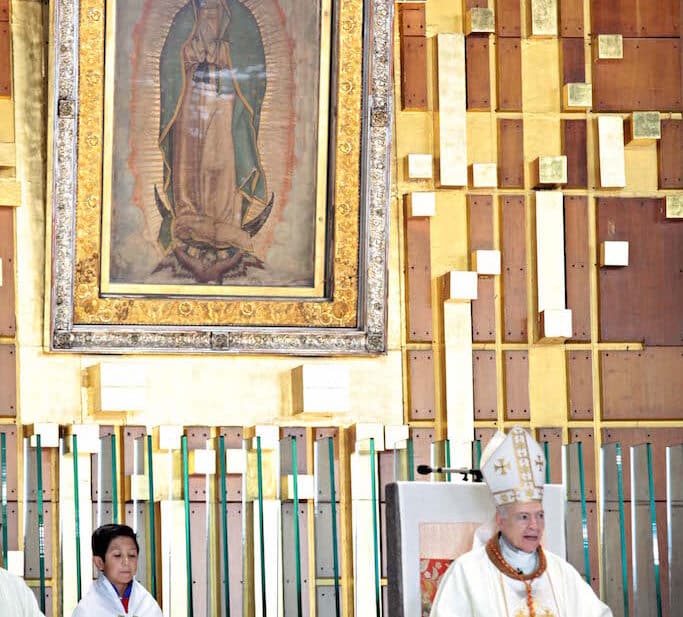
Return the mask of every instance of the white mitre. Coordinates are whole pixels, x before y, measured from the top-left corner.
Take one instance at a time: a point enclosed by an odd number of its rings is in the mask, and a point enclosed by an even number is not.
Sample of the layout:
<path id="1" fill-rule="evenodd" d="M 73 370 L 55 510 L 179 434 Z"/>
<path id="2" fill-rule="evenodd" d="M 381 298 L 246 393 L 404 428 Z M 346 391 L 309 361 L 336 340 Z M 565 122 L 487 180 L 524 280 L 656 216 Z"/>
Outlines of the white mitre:
<path id="1" fill-rule="evenodd" d="M 546 462 L 543 450 L 528 432 L 519 426 L 514 426 L 506 436 L 500 431 L 495 434 L 483 452 L 481 459 L 481 470 L 495 501 L 496 505 L 502 505 L 519 502 L 542 501 Z"/>

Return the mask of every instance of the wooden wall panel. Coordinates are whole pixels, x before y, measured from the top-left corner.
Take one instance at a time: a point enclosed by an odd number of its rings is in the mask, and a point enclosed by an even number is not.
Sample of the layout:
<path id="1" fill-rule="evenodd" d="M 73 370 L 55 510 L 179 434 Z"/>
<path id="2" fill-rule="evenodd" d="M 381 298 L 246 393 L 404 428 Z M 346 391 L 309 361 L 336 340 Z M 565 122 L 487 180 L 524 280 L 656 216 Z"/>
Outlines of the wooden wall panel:
<path id="1" fill-rule="evenodd" d="M 648 345 L 681 345 L 683 341 L 683 279 L 683 227 L 677 219 L 666 219 L 664 199 L 618 198 L 600 198 L 597 203 L 598 231 L 597 245 L 606 240 L 629 240 L 629 266 L 619 268 L 599 268 L 600 336 L 602 341 L 642 341 Z"/>
<path id="2" fill-rule="evenodd" d="M 530 416 L 529 381 L 529 370 L 528 355 L 526 351 L 506 351 L 504 357 L 505 393 L 505 403 L 506 405 L 505 416 L 507 420 L 528 420 Z"/>
<path id="3" fill-rule="evenodd" d="M 425 7 L 417 5 L 411 6 L 399 6 L 400 38 L 401 84 L 402 105 L 403 109 L 420 110 L 428 109 L 427 86 L 427 46 L 425 20 Z"/>
<path id="4" fill-rule="evenodd" d="M 515 37 L 513 38 L 499 38 L 496 43 L 497 47 L 497 107 L 499 111 L 522 111 L 521 55 L 521 38 Z"/>
<path id="5" fill-rule="evenodd" d="M 609 443 L 620 442 L 622 450 L 622 467 L 625 473 L 624 482 L 624 500 L 631 499 L 631 490 L 629 478 L 630 462 L 630 447 L 639 444 L 652 443 L 652 462 L 655 490 L 655 499 L 659 501 L 666 501 L 666 447 L 683 443 L 683 428 L 604 428 L 603 433 L 603 443 Z"/>
<path id="6" fill-rule="evenodd" d="M 593 61 L 593 110 L 600 112 L 622 112 L 656 110 L 676 112 L 681 111 L 681 61 L 680 44 L 678 39 L 664 39 L 624 38 L 623 43 L 623 59 L 617 62 Z"/>
<path id="7" fill-rule="evenodd" d="M 483 452 L 490 440 L 498 429 L 492 428 L 483 428 L 475 428 L 475 440 L 481 441 L 481 451 Z"/>
<path id="8" fill-rule="evenodd" d="M 588 180 L 587 137 L 587 131 L 586 120 L 581 119 L 579 120 L 562 120 L 562 149 L 563 153 L 567 158 L 567 188 L 587 188 Z"/>
<path id="9" fill-rule="evenodd" d="M 499 187 L 504 188 L 524 188 L 524 153 L 523 120 L 519 119 L 498 119 L 498 134 L 499 138 L 498 145 Z"/>
<path id="10" fill-rule="evenodd" d="M 561 42 L 562 70 L 562 84 L 573 83 L 584 83 L 586 80 L 585 67 L 585 57 L 584 42 L 583 38 L 564 38 Z"/>
<path id="11" fill-rule="evenodd" d="M 0 257 L 2 270 L 0 274 L 1 281 L 0 292 L 0 336 L 14 336 L 16 332 L 15 299 L 14 256 L 14 207 L 0 207 Z"/>
<path id="12" fill-rule="evenodd" d="M 579 341 L 590 341 L 590 268 L 588 238 L 588 209 L 587 196 L 565 196 L 564 200 L 565 220 L 565 271 L 567 308 L 572 309 L 572 339 Z"/>
<path id="13" fill-rule="evenodd" d="M 582 443 L 582 451 L 584 467 L 584 483 L 586 499 L 593 502 L 596 498 L 596 468 L 594 446 L 594 433 L 592 428 L 574 428 L 569 430 L 569 443 Z M 574 492 L 569 493 L 572 499 L 580 498 L 580 493 Z"/>
<path id="14" fill-rule="evenodd" d="M 639 420 L 666 419 L 683 419 L 683 388 L 681 388 L 681 377 L 683 373 L 683 347 L 653 347 L 637 351 L 601 351 L 602 412 L 604 420 L 616 420 L 635 419 Z"/>
<path id="15" fill-rule="evenodd" d="M 6 449 L 7 491 L 7 501 L 17 501 L 19 497 L 17 493 L 18 469 L 17 452 L 17 430 L 15 425 L 0 425 L 0 432 L 5 434 Z"/>
<path id="16" fill-rule="evenodd" d="M 488 0 L 466 0 L 465 4 L 465 8 L 468 10 L 472 8 L 488 8 Z"/>
<path id="17" fill-rule="evenodd" d="M 661 138 L 658 143 L 658 174 L 659 188 L 664 189 L 672 189 L 683 188 L 683 121 L 676 119 L 666 119 L 661 121 Z"/>
<path id="18" fill-rule="evenodd" d="M 410 420 L 416 420 L 435 419 L 435 385 L 433 352 L 429 350 L 413 350 L 408 352 L 408 361 L 409 379 L 408 386 L 409 390 Z"/>
<path id="19" fill-rule="evenodd" d="M 469 242 L 470 253 L 477 250 L 489 250 L 494 248 L 493 231 L 493 197 L 489 195 L 467 195 L 468 210 Z M 494 301 L 495 289 L 493 277 L 478 277 L 478 298 L 471 302 L 472 314 L 472 340 L 476 342 L 495 341 L 495 305 Z"/>
<path id="20" fill-rule="evenodd" d="M 526 236 L 525 231 L 525 196 L 511 196 L 501 196 L 502 204 L 501 214 L 502 220 L 502 234 L 503 320 L 503 341 L 508 342 L 527 342 Z"/>
<path id="21" fill-rule="evenodd" d="M 281 440 L 286 440 L 286 447 L 291 448 L 291 441 L 287 438 L 296 438 L 297 446 L 297 468 L 299 474 L 305 474 L 309 473 L 307 466 L 307 455 L 308 445 L 305 427 L 299 426 L 294 427 L 283 427 L 281 430 Z M 286 472 L 291 473 L 288 469 Z M 285 470 L 282 470 L 284 475 Z"/>
<path id="22" fill-rule="evenodd" d="M 432 338 L 431 269 L 430 234 L 430 218 L 422 218 L 406 217 L 406 224 L 407 295 L 408 339 L 412 341 L 430 342 Z"/>
<path id="23" fill-rule="evenodd" d="M 128 476 L 134 473 L 134 448 L 135 440 L 146 435 L 146 427 L 140 426 L 127 425 L 122 429 L 123 447 L 123 470 L 124 476 Z M 146 443 L 145 445 L 145 453 L 146 451 Z"/>
<path id="24" fill-rule="evenodd" d="M 6 21 L 0 21 L 0 96 L 7 97 L 11 97 L 11 61 L 10 24 Z"/>
<path id="25" fill-rule="evenodd" d="M 541 447 L 545 452 L 545 442 L 548 442 L 548 452 L 547 465 L 549 463 L 550 483 L 562 483 L 563 474 L 562 463 L 562 448 L 563 440 L 561 427 L 539 427 L 536 431 L 536 438 Z"/>
<path id="26" fill-rule="evenodd" d="M 434 433 L 434 429 L 430 428 L 411 428 L 410 433 L 413 443 L 413 454 L 415 470 L 421 464 L 431 465 L 431 444 L 435 441 Z M 415 472 L 414 476 L 415 480 L 422 481 L 431 481 L 431 475 L 421 475 Z"/>
<path id="27" fill-rule="evenodd" d="M 496 32 L 499 37 L 521 37 L 521 13 L 520 0 L 496 0 L 495 8 L 496 22 Z"/>
<path id="28" fill-rule="evenodd" d="M 574 37 L 583 39 L 584 33 L 584 13 L 583 0 L 563 0 L 559 3 L 560 17 L 560 32 L 562 37 Z"/>
<path id="29" fill-rule="evenodd" d="M 0 344 L 0 417 L 16 417 L 17 389 L 16 356 L 14 344 Z"/>
<path id="30" fill-rule="evenodd" d="M 567 539 L 567 561 L 575 567 L 584 580 L 586 575 L 584 550 L 583 545 L 583 530 L 581 522 L 581 505 L 580 500 L 569 500 L 567 504 L 567 527 L 566 531 Z M 597 529 L 598 513 L 599 509 L 595 501 L 586 501 L 586 510 L 590 570 L 591 578 L 591 585 L 596 595 L 600 596 L 599 573 L 599 567 L 600 555 Z"/>
<path id="31" fill-rule="evenodd" d="M 488 34 L 472 34 L 466 37 L 466 70 L 467 104 L 467 110 L 491 110 L 491 90 L 489 57 L 490 51 Z"/>
<path id="32" fill-rule="evenodd" d="M 655 37 L 671 37 L 678 36 L 680 31 L 679 23 L 680 15 L 679 0 L 659 0 L 655 2 L 644 2 L 637 0 L 591 0 L 592 30 L 594 34 L 621 34 L 625 37 L 636 37 L 640 36 Z"/>
<path id="33" fill-rule="evenodd" d="M 569 394 L 569 416 L 571 420 L 593 420 L 593 403 L 592 352 L 589 350 L 567 351 L 568 396 Z"/>
<path id="34" fill-rule="evenodd" d="M 9 0 L 0 0 L 0 21 L 9 21 Z"/>
<path id="35" fill-rule="evenodd" d="M 495 351 L 488 351 L 478 350 L 473 352 L 473 388 L 474 414 L 475 420 L 497 420 L 497 387 Z"/>

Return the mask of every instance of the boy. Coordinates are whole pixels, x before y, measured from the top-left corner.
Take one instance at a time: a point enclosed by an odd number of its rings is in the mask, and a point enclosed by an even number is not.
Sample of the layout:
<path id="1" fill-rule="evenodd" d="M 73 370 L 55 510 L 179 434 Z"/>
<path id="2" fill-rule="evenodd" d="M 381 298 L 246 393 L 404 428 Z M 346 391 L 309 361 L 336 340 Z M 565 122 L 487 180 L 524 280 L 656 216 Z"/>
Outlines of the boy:
<path id="1" fill-rule="evenodd" d="M 139 547 L 135 533 L 131 528 L 125 525 L 107 524 L 96 529 L 92 537 L 93 562 L 101 574 L 77 606 L 72 617 L 117 617 L 128 614 L 132 617 L 162 617 L 162 613 L 154 598 L 134 579 L 137 569 Z"/>

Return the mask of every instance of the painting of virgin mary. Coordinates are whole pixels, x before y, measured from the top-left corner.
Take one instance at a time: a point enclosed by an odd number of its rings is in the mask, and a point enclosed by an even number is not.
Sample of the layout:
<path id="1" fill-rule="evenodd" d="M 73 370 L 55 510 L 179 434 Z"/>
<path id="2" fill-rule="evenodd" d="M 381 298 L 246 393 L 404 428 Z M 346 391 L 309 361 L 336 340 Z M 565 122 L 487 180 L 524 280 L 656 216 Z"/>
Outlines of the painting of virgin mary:
<path id="1" fill-rule="evenodd" d="M 113 89 L 112 183 L 109 216 L 102 232 L 109 237 L 109 261 L 103 265 L 103 290 L 114 293 L 196 293 L 273 295 L 302 294 L 321 287 L 325 221 L 328 84 L 319 75 L 329 49 L 330 14 L 319 2 L 290 0 L 122 0 L 117 4 L 115 67 L 117 75 Z"/>
<path id="2" fill-rule="evenodd" d="M 165 249 L 173 244 L 171 264 L 189 270 L 199 282 L 221 282 L 224 275 L 234 270 L 260 266 L 260 261 L 253 257 L 253 236 L 259 232 L 271 212 L 274 195 L 269 195 L 258 146 L 259 122 L 267 81 L 263 44 L 255 18 L 245 6 L 235 0 L 191 0 L 175 14 L 160 57 L 161 108 L 159 145 L 164 163 L 163 197 L 157 192 L 157 202 L 163 219 L 159 234 L 159 242 Z"/>

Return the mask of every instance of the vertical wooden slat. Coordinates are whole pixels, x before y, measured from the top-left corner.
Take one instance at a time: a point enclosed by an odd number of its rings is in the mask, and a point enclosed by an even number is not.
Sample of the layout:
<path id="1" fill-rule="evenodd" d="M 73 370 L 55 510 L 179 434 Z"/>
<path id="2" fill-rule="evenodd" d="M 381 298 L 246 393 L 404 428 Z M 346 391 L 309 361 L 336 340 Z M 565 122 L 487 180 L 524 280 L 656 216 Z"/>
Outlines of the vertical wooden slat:
<path id="1" fill-rule="evenodd" d="M 588 350 L 572 351 L 567 352 L 567 363 L 569 404 L 569 415 L 571 420 L 589 420 L 593 419 L 593 407 L 592 388 L 593 384 L 592 375 L 592 353 L 589 349 Z"/>
<path id="2" fill-rule="evenodd" d="M 467 199 L 468 209 L 469 237 L 470 252 L 478 250 L 488 250 L 493 249 L 493 197 L 489 195 L 468 195 Z M 478 298 L 471 302 L 472 314 L 472 340 L 478 342 L 495 340 L 495 326 L 494 281 L 493 277 L 478 277 Z"/>
<path id="3" fill-rule="evenodd" d="M 499 38 L 496 43 L 497 47 L 497 106 L 499 111 L 522 111 L 521 53 L 521 39 L 517 37 L 512 38 Z"/>
<path id="4" fill-rule="evenodd" d="M 413 350 L 408 352 L 409 390 L 410 420 L 434 419 L 435 415 L 435 388 L 433 352 L 429 350 Z"/>
<path id="5" fill-rule="evenodd" d="M 486 351 L 478 350 L 473 352 L 473 377 L 474 399 L 474 414 L 475 420 L 496 420 L 498 411 L 497 402 L 496 372 L 495 351 Z"/>
<path id="6" fill-rule="evenodd" d="M 562 84 L 573 83 L 583 83 L 586 81 L 585 74 L 585 55 L 583 38 L 564 38 L 561 42 L 562 68 Z"/>
<path id="7" fill-rule="evenodd" d="M 659 188 L 664 189 L 672 189 L 683 188 L 683 121 L 676 119 L 666 119 L 661 121 L 661 138 L 658 143 L 658 172 Z"/>
<path id="8" fill-rule="evenodd" d="M 434 429 L 430 428 L 413 428 L 410 430 L 413 446 L 414 471 L 420 464 L 431 465 L 431 444 L 435 441 Z M 420 481 L 430 481 L 430 476 L 426 475 L 422 475 L 415 473 L 415 480 Z"/>
<path id="9" fill-rule="evenodd" d="M 427 110 L 427 89 L 426 76 L 427 50 L 425 37 L 403 37 L 401 47 L 401 67 L 402 103 L 403 109 L 412 110 Z"/>
<path id="10" fill-rule="evenodd" d="M 489 58 L 489 34 L 470 34 L 466 39 L 466 64 L 467 86 L 467 110 L 491 110 L 491 92 Z"/>
<path id="11" fill-rule="evenodd" d="M 14 336 L 16 332 L 14 260 L 14 208 L 8 207 L 0 207 L 0 251 L 1 269 L 0 276 L 2 283 L 0 287 L 0 336 Z"/>
<path id="12" fill-rule="evenodd" d="M 526 351 L 506 351 L 504 357 L 506 419 L 511 420 L 528 420 L 530 416 L 529 379 L 529 370 L 528 355 Z"/>
<path id="13" fill-rule="evenodd" d="M 498 149 L 499 183 L 500 188 L 524 188 L 524 154 L 523 119 L 498 119 L 499 140 Z"/>
<path id="14" fill-rule="evenodd" d="M 17 412 L 16 408 L 17 396 L 17 389 L 16 356 L 14 344 L 0 344 L 0 417 L 15 417 Z"/>
<path id="15" fill-rule="evenodd" d="M 496 32 L 499 37 L 521 37 L 521 11 L 520 0 L 496 0 Z"/>
<path id="16" fill-rule="evenodd" d="M 587 188 L 588 178 L 587 143 L 587 129 L 585 120 L 581 119 L 579 120 L 562 120 L 562 134 L 563 152 L 567 159 L 567 188 Z"/>
<path id="17" fill-rule="evenodd" d="M 584 11 L 583 0 L 562 0 L 560 3 L 560 32 L 562 37 L 570 37 L 583 38 L 585 30 L 584 27 Z"/>
<path id="18" fill-rule="evenodd" d="M 527 342 L 527 336 L 526 244 L 525 225 L 525 198 L 521 196 L 502 196 L 502 265 L 504 321 L 503 339 L 507 342 Z"/>
<path id="19" fill-rule="evenodd" d="M 407 287 L 408 299 L 407 305 L 408 321 L 408 340 L 427 342 L 432 340 L 431 272 L 430 231 L 430 219 L 407 217 L 406 224 Z"/>
<path id="20" fill-rule="evenodd" d="M 7 97 L 11 96 L 11 67 L 10 24 L 6 21 L 0 21 L 0 96 Z"/>
<path id="21" fill-rule="evenodd" d="M 551 483 L 562 483 L 563 474 L 562 465 L 562 427 L 539 427 L 537 430 L 537 439 L 543 448 L 545 442 L 548 442 L 548 455 L 549 475 Z"/>
<path id="22" fill-rule="evenodd" d="M 567 308 L 572 309 L 572 339 L 579 341 L 590 341 L 590 271 L 588 237 L 588 209 L 587 196 L 565 196 L 565 254 L 566 296 Z"/>

